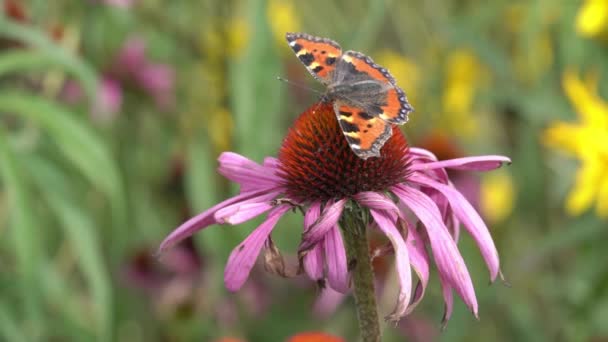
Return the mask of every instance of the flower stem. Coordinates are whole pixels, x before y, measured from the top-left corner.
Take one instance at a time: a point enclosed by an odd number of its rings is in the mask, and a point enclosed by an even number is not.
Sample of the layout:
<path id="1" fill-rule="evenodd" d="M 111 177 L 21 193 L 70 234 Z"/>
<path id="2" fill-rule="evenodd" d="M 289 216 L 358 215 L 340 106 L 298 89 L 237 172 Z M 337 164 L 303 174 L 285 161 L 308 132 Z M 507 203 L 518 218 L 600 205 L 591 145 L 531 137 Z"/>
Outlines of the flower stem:
<path id="1" fill-rule="evenodd" d="M 377 342 L 381 341 L 380 325 L 375 294 L 373 270 L 370 257 L 368 241 L 366 233 L 366 222 L 361 212 L 358 208 L 344 211 L 341 222 L 352 279 L 354 297 L 361 336 L 363 342 Z"/>

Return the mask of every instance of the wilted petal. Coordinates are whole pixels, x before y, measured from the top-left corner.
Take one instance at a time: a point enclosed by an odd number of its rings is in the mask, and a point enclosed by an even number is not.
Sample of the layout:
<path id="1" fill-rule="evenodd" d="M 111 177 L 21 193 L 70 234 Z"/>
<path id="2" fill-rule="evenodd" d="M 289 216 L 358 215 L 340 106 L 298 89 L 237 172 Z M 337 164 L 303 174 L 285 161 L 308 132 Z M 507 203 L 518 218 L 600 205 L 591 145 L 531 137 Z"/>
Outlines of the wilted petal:
<path id="1" fill-rule="evenodd" d="M 323 247 L 322 243 L 318 243 L 304 255 L 303 260 L 303 266 L 305 271 L 309 277 L 313 280 L 317 281 L 323 279 L 324 264 Z"/>
<path id="2" fill-rule="evenodd" d="M 236 291 L 240 289 L 248 277 L 250 272 L 256 261 L 262 247 L 272 231 L 281 216 L 289 210 L 290 206 L 285 205 L 274 208 L 269 214 L 266 220 L 257 228 L 240 244 L 232 251 L 227 263 L 224 274 L 224 280 L 226 288 L 231 291 Z"/>
<path id="3" fill-rule="evenodd" d="M 258 197 L 251 201 L 247 201 L 247 203 L 237 203 L 219 210 L 214 215 L 217 222 L 221 224 L 226 223 L 233 225 L 240 224 L 260 215 L 273 208 L 273 205 L 269 202 L 274 198 L 275 194 L 272 194 Z"/>
<path id="4" fill-rule="evenodd" d="M 441 215 L 437 207 L 428 196 L 416 189 L 405 186 L 399 185 L 393 188 L 393 192 L 401 199 L 420 220 L 423 224 L 427 232 L 430 242 L 433 254 L 438 270 L 458 293 L 476 317 L 478 308 L 477 302 L 472 282 L 468 271 L 463 259 L 442 220 Z"/>
<path id="5" fill-rule="evenodd" d="M 399 282 L 399 293 L 397 303 L 395 308 L 391 314 L 386 318 L 392 321 L 397 321 L 404 316 L 410 301 L 412 281 L 409 255 L 407 247 L 402 235 L 395 226 L 389 215 L 382 211 L 371 209 L 370 211 L 379 229 L 388 237 L 392 244 L 395 254 L 395 260 Z"/>
<path id="6" fill-rule="evenodd" d="M 280 187 L 280 178 L 277 176 L 266 167 L 258 164 L 238 154 L 231 152 L 223 152 L 218 159 L 219 163 L 218 172 L 228 179 L 233 181 L 241 185 L 241 191 L 244 192 L 261 189 L 270 189 Z"/>
<path id="7" fill-rule="evenodd" d="M 346 200 L 347 199 L 342 199 L 332 204 L 328 204 L 323 211 L 323 213 L 319 220 L 309 228 L 304 231 L 301 244 L 298 251 L 302 252 L 308 250 L 322 239 L 327 233 L 331 229 L 336 225 L 342 213 Z"/>
<path id="8" fill-rule="evenodd" d="M 498 253 L 488 229 L 483 220 L 463 195 L 454 188 L 434 181 L 425 177 L 417 175 L 412 175 L 409 180 L 437 190 L 442 193 L 449 202 L 452 209 L 457 218 L 462 222 L 469 233 L 475 240 L 490 271 L 491 281 L 494 281 L 499 271 L 499 260 Z"/>
<path id="9" fill-rule="evenodd" d="M 198 231 L 205 228 L 210 225 L 217 223 L 214 214 L 219 210 L 230 205 L 248 200 L 260 196 L 270 196 L 264 191 L 253 191 L 251 192 L 243 193 L 228 199 L 197 215 L 186 221 L 167 236 L 160 245 L 158 250 L 158 254 L 161 254 L 169 248 Z M 277 193 L 272 196 L 278 195 Z"/>
<path id="10" fill-rule="evenodd" d="M 344 245 L 339 226 L 334 225 L 325 236 L 324 241 L 324 248 L 327 267 L 327 277 L 329 285 L 335 290 L 342 293 L 346 293 L 349 289 L 349 280 L 347 266 L 347 259 Z"/>
<path id="11" fill-rule="evenodd" d="M 354 198 L 358 203 L 370 209 L 390 211 L 398 214 L 400 212 L 398 208 L 394 202 L 385 196 L 374 192 L 362 192 L 355 195 Z"/>
<path id="12" fill-rule="evenodd" d="M 410 170 L 412 171 L 431 170 L 441 168 L 446 168 L 460 170 L 483 171 L 488 171 L 496 169 L 500 167 L 504 164 L 510 164 L 511 160 L 507 157 L 495 155 L 489 155 L 487 156 L 483 156 L 459 158 L 429 163 L 422 163 L 411 165 Z"/>
<path id="13" fill-rule="evenodd" d="M 298 266 L 285 260 L 285 259 L 278 248 L 274 243 L 270 235 L 266 241 L 264 252 L 264 269 L 270 273 L 278 275 L 285 278 L 290 278 L 294 277 L 300 273 L 300 270 Z"/>

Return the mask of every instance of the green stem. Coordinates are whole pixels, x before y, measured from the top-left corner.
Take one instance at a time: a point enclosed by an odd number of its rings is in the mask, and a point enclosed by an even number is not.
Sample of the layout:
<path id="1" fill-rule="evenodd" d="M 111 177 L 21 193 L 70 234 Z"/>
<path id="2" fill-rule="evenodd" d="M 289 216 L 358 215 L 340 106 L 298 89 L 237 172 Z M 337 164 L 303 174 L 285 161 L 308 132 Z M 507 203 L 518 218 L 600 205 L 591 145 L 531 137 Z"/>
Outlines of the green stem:
<path id="1" fill-rule="evenodd" d="M 375 294 L 373 270 L 369 250 L 369 246 L 365 228 L 366 226 L 362 213 L 356 209 L 350 210 L 346 209 L 344 213 L 341 222 L 352 279 L 354 297 L 361 336 L 363 342 L 377 342 L 381 341 L 380 323 L 378 313 Z"/>

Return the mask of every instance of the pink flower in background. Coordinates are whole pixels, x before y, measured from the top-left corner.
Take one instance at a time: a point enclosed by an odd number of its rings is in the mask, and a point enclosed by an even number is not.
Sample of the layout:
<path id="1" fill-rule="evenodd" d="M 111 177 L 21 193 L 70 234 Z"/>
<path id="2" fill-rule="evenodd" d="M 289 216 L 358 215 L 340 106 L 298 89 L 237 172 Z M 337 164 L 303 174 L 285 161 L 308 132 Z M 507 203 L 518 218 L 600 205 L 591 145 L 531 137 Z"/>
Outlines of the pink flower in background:
<path id="1" fill-rule="evenodd" d="M 123 100 L 122 87 L 119 81 L 105 75 L 100 81 L 98 85 L 96 99 L 91 114 L 96 121 L 104 122 L 111 121 L 120 112 Z"/>
<path id="2" fill-rule="evenodd" d="M 135 4 L 136 0 L 97 0 L 100 1 L 107 5 L 112 6 L 124 8 L 129 8 Z"/>
<path id="3" fill-rule="evenodd" d="M 192 218 L 173 231 L 160 245 L 159 252 L 164 253 L 176 243 L 213 224 L 240 224 L 268 211 L 267 219 L 231 252 L 224 274 L 225 286 L 232 291 L 240 290 L 263 249 L 266 266 L 277 273 L 290 274 L 270 235 L 280 218 L 296 206 L 305 211 L 303 232 L 299 250 L 302 269 L 312 280 L 328 284 L 335 291 L 346 293 L 349 289 L 349 275 L 340 222 L 343 212 L 361 208 L 369 213 L 369 228 L 381 232 L 391 243 L 390 251 L 394 254 L 400 289 L 394 311 L 388 318 L 396 321 L 413 310 L 423 297 L 428 283 L 431 262 L 435 262 L 443 290 L 445 309 L 444 321 L 448 320 L 452 311 L 453 289 L 477 317 L 478 306 L 471 278 L 456 243 L 461 222 L 477 243 L 490 272 L 490 280 L 494 281 L 500 273 L 498 254 L 485 223 L 464 196 L 452 186 L 446 170 L 489 171 L 511 161 L 503 156 L 471 157 L 440 161 L 430 152 L 417 148 L 409 148 L 401 131 L 395 127 L 391 139 L 384 145 L 379 158 L 359 159 L 350 149 L 339 126 L 331 105 L 322 103 L 314 106 L 300 116 L 284 140 L 278 158 L 266 158 L 261 165 L 235 153 L 225 152 L 219 158 L 219 173 L 241 186 L 240 194 L 225 201 Z M 412 288 L 412 268 L 418 278 L 418 287 Z"/>
<path id="4" fill-rule="evenodd" d="M 175 103 L 174 85 L 175 81 L 175 71 L 171 65 L 152 62 L 146 54 L 146 42 L 140 37 L 132 37 L 126 40 L 119 52 L 113 60 L 102 72 L 97 88 L 96 98 L 91 110 L 91 115 L 94 120 L 102 122 L 111 121 L 122 109 L 124 92 L 132 89 L 141 91 L 153 100 L 158 109 L 166 111 L 171 109 Z M 61 98 L 68 103 L 75 104 L 83 98 L 83 91 L 77 83 L 71 80 L 65 83 Z"/>
<path id="5" fill-rule="evenodd" d="M 143 91 L 155 101 L 157 106 L 163 110 L 168 110 L 174 105 L 174 94 L 175 72 L 172 66 L 165 64 L 152 62 L 146 54 L 146 42 L 140 37 L 135 36 L 128 38 L 107 72 L 114 77 L 130 84 Z"/>

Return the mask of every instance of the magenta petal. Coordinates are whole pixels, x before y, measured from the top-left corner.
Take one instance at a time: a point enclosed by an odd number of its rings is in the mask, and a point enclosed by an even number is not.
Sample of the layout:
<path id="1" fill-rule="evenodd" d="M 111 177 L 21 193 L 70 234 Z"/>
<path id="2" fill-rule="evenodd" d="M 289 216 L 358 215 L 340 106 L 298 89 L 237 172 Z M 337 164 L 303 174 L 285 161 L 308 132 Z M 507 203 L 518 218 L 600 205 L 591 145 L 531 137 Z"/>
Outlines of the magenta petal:
<path id="1" fill-rule="evenodd" d="M 489 156 L 466 157 L 435 162 L 414 164 L 410 168 L 411 171 L 429 170 L 440 168 L 447 168 L 459 170 L 488 171 L 496 169 L 500 167 L 504 164 L 510 164 L 511 160 L 507 157 L 494 155 L 487 155 Z"/>
<path id="2" fill-rule="evenodd" d="M 498 253 L 488 229 L 483 220 L 463 195 L 454 188 L 434 181 L 425 177 L 412 175 L 409 180 L 437 190 L 442 193 L 449 202 L 452 209 L 457 218 L 462 222 L 469 233 L 475 240 L 490 271 L 491 281 L 495 280 L 499 271 L 499 260 Z"/>
<path id="3" fill-rule="evenodd" d="M 415 158 L 427 159 L 429 160 L 436 161 L 438 160 L 436 156 L 431 152 L 425 149 L 413 147 L 410 147 L 409 150 L 410 155 L 411 155 Z"/>
<path id="4" fill-rule="evenodd" d="M 309 207 L 305 214 L 304 219 L 304 226 L 305 230 L 306 230 L 313 226 L 315 222 L 319 219 L 321 206 L 320 202 L 313 202 Z"/>
<path id="5" fill-rule="evenodd" d="M 444 314 L 442 318 L 442 329 L 445 329 L 453 311 L 453 299 L 452 288 L 448 282 L 440 274 L 440 281 L 443 295 L 444 299 Z"/>
<path id="6" fill-rule="evenodd" d="M 237 203 L 224 208 L 217 211 L 214 216 L 217 222 L 221 224 L 226 223 L 233 225 L 239 224 L 249 220 L 262 214 L 271 209 L 273 206 L 270 202 L 277 194 L 271 194 L 264 196 L 256 197 L 252 203 Z"/>
<path id="7" fill-rule="evenodd" d="M 395 226 L 394 221 L 391 220 L 390 216 L 383 212 L 374 209 L 370 209 L 371 214 L 378 227 L 390 240 L 394 250 L 396 258 L 396 265 L 399 282 L 399 293 L 397 303 L 395 308 L 388 318 L 392 321 L 398 321 L 405 313 L 409 304 L 411 293 L 412 284 L 410 262 L 408 249 L 402 235 Z"/>
<path id="8" fill-rule="evenodd" d="M 164 239 L 160 245 L 157 253 L 161 254 L 179 242 L 200 230 L 205 228 L 210 225 L 217 223 L 216 219 L 214 217 L 215 212 L 223 208 L 236 203 L 248 200 L 257 196 L 264 195 L 265 191 L 253 191 L 251 192 L 243 193 L 228 199 L 197 215 L 191 218 L 174 230 Z"/>
<path id="9" fill-rule="evenodd" d="M 334 225 L 325 236 L 324 243 L 324 248 L 327 267 L 327 276 L 329 285 L 335 290 L 342 293 L 346 293 L 349 289 L 349 280 L 347 266 L 347 260 L 346 253 L 339 226 Z"/>
<path id="10" fill-rule="evenodd" d="M 393 192 L 401 199 L 420 220 L 423 224 L 427 232 L 430 242 L 434 258 L 439 272 L 458 293 L 469 308 L 477 316 L 478 306 L 472 282 L 468 271 L 463 259 L 442 220 L 441 215 L 437 207 L 429 197 L 417 189 L 401 185 L 393 187 Z"/>
<path id="11" fill-rule="evenodd" d="M 406 315 L 413 311 L 413 310 L 420 302 L 425 294 L 425 290 L 428 284 L 429 276 L 429 260 L 430 260 L 425 248 L 424 242 L 415 228 L 408 224 L 407 240 L 406 242 L 409 254 L 410 262 L 420 281 L 413 296 L 411 303 L 405 313 Z"/>
<path id="12" fill-rule="evenodd" d="M 400 213 L 399 209 L 394 202 L 385 196 L 375 192 L 362 192 L 355 195 L 354 198 L 361 205 L 371 209 L 380 210 L 390 211 L 396 213 Z"/>
<path id="13" fill-rule="evenodd" d="M 238 154 L 231 152 L 223 152 L 218 159 L 219 163 L 218 172 L 227 178 L 241 185 L 241 191 L 244 192 L 261 189 L 269 189 L 276 188 L 281 186 L 279 177 L 275 175 L 274 170 L 268 168 L 260 165 Z"/>
<path id="14" fill-rule="evenodd" d="M 332 204 L 326 206 L 323 211 L 322 215 L 318 221 L 308 229 L 305 230 L 302 237 L 302 241 L 300 246 L 299 251 L 304 251 L 310 248 L 321 240 L 326 235 L 328 231 L 336 225 L 342 213 L 346 199 L 342 199 Z"/>
<path id="15" fill-rule="evenodd" d="M 276 207 L 270 212 L 266 220 L 258 227 L 240 244 L 233 250 L 227 262 L 224 274 L 224 280 L 226 288 L 231 291 L 236 291 L 240 289 L 248 277 L 250 272 L 256 261 L 262 247 L 281 216 L 289 210 L 290 206 L 285 205 Z"/>
<path id="16" fill-rule="evenodd" d="M 312 249 L 307 252 L 303 258 L 303 267 L 306 273 L 311 279 L 315 281 L 323 279 L 324 264 L 323 247 L 321 243 L 315 245 Z"/>

